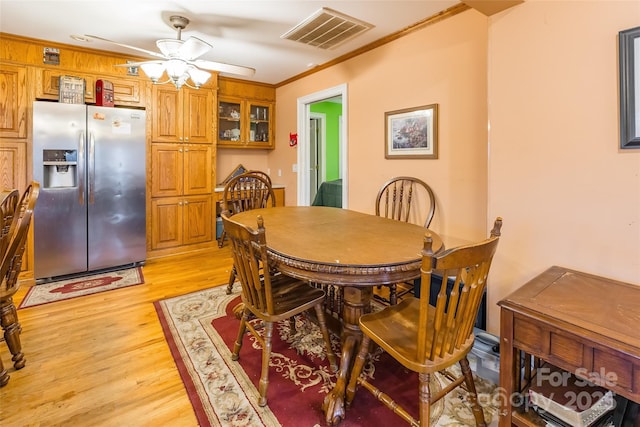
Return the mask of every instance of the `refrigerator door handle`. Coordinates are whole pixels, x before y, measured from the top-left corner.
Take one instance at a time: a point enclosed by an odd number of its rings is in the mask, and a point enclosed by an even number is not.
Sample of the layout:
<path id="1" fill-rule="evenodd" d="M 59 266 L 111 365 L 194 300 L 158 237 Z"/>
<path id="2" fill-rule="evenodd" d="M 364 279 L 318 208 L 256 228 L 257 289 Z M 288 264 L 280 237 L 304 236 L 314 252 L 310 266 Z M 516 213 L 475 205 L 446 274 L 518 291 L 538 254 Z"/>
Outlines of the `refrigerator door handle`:
<path id="1" fill-rule="evenodd" d="M 89 193 L 88 197 L 89 201 L 89 204 L 94 204 L 95 173 L 95 138 L 93 133 L 89 133 L 89 139 L 88 175 L 88 189 Z"/>
<path id="2" fill-rule="evenodd" d="M 77 162 L 78 168 L 78 177 L 84 177 L 85 172 L 84 168 L 85 162 L 85 135 L 84 131 L 80 132 L 78 145 L 79 151 Z M 83 178 L 78 179 L 79 199 L 79 205 L 83 206 L 85 202 L 85 182 Z"/>

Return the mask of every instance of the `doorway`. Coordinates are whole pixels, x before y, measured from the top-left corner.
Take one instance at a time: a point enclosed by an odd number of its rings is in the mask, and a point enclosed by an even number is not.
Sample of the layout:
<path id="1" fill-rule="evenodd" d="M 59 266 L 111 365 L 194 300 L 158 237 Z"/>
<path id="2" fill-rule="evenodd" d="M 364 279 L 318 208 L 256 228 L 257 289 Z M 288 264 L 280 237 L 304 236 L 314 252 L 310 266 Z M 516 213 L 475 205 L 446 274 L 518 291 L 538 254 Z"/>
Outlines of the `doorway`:
<path id="1" fill-rule="evenodd" d="M 310 165 L 309 187 L 310 201 L 314 200 L 320 185 L 325 179 L 325 162 L 323 155 L 326 150 L 326 130 L 325 123 L 326 117 L 322 114 L 311 112 L 309 124 L 309 151 Z"/>
<path id="2" fill-rule="evenodd" d="M 319 117 L 311 111 L 312 104 L 330 100 L 336 102 L 340 102 L 342 111 L 338 127 L 339 176 L 342 180 L 342 207 L 347 208 L 348 192 L 348 180 L 347 141 L 347 122 L 346 118 L 347 104 L 347 85 L 343 84 L 299 98 L 297 104 L 298 156 L 297 160 L 298 168 L 297 186 L 298 190 L 297 198 L 299 206 L 309 206 L 315 195 L 315 191 L 326 176 L 326 161 L 323 157 L 326 153 L 326 148 L 323 153 L 322 143 L 317 144 L 312 141 L 312 126 L 318 125 L 317 121 L 311 119 Z"/>

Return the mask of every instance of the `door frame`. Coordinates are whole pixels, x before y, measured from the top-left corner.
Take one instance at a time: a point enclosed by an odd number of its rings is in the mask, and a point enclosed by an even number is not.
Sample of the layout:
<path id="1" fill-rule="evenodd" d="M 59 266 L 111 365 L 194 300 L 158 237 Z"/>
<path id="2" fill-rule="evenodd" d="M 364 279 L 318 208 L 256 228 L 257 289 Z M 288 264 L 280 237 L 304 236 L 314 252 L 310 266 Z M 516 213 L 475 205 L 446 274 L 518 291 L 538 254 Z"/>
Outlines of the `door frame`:
<path id="1" fill-rule="evenodd" d="M 319 168 L 316 174 L 318 182 L 315 191 L 314 191 L 312 183 L 312 173 L 310 168 L 310 178 L 309 182 L 310 200 L 313 200 L 320 184 L 326 180 L 326 114 L 311 112 L 310 115 L 310 120 L 316 120 L 318 137 L 316 141 L 316 150 L 317 158 L 316 160 Z M 313 152 L 313 143 L 310 137 L 309 154 L 309 159 L 311 159 Z"/>
<path id="2" fill-rule="evenodd" d="M 339 96 L 342 100 L 342 126 L 340 126 L 340 147 L 339 151 L 340 159 L 340 174 L 342 178 L 342 208 L 348 208 L 348 160 L 347 155 L 348 149 L 348 122 L 346 112 L 348 111 L 347 92 L 347 83 L 339 85 L 304 96 L 297 99 L 297 130 L 298 136 L 297 169 L 298 173 L 297 182 L 297 198 L 299 206 L 307 206 L 311 205 L 309 184 L 310 176 L 310 143 L 309 138 L 310 128 L 309 124 L 311 116 L 310 105 L 311 104 Z"/>

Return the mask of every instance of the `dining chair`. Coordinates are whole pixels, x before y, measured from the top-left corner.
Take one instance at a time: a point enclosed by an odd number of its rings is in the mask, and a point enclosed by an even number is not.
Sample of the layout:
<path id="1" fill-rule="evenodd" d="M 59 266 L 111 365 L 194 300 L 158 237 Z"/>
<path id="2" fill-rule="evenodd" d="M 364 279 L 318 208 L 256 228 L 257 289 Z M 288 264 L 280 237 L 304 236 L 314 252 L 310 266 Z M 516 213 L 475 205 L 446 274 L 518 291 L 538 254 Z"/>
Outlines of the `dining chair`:
<path id="1" fill-rule="evenodd" d="M 225 185 L 223 193 L 223 211 L 227 211 L 231 215 L 249 210 L 275 206 L 275 195 L 272 188 L 271 180 L 266 173 L 259 171 L 248 171 L 233 178 Z M 234 265 L 231 270 L 226 292 L 231 295 L 236 278 L 236 270 Z M 218 244 L 221 248 L 227 235 L 223 225 L 223 230 Z"/>
<path id="2" fill-rule="evenodd" d="M 2 254 L 2 259 L 0 267 L 0 324 L 4 332 L 3 337 L 11 353 L 15 369 L 21 369 L 26 365 L 20 342 L 21 326 L 18 320 L 17 312 L 12 297 L 19 288 L 18 276 L 21 270 L 22 261 L 27 241 L 27 237 L 34 209 L 39 193 L 39 183 L 33 181 L 23 193 L 17 206 L 7 233 L 8 244 Z"/>
<path id="3" fill-rule="evenodd" d="M 9 229 L 12 223 L 20 198 L 20 192 L 16 189 L 11 190 L 7 190 L 0 193 L 0 261 L 2 260 L 9 244 Z"/>
<path id="4" fill-rule="evenodd" d="M 224 187 L 222 200 L 223 210 L 227 210 L 232 214 L 242 212 L 247 210 L 267 207 L 270 204 L 275 207 L 275 198 L 270 177 L 266 173 L 259 171 L 248 171 L 234 177 L 227 182 Z M 224 229 L 218 242 L 219 247 L 223 246 L 226 235 Z"/>
<path id="5" fill-rule="evenodd" d="M 430 186 L 420 179 L 406 176 L 399 176 L 391 179 L 382 185 L 376 197 L 375 210 L 376 215 L 400 221 L 422 224 L 424 218 L 424 228 L 429 227 L 435 213 L 435 198 L 434 193 Z M 397 303 L 398 298 L 413 292 L 414 283 L 402 283 L 403 291 L 398 292 L 398 284 L 385 285 L 390 293 L 388 299 L 378 294 L 374 295 L 376 299 L 384 303 L 393 305 Z"/>
<path id="6" fill-rule="evenodd" d="M 223 211 L 221 216 L 231 244 L 234 262 L 242 290 L 241 294 L 243 310 L 238 333 L 233 349 L 232 360 L 238 360 L 245 333 L 248 330 L 262 346 L 262 366 L 259 384 L 259 406 L 265 406 L 267 402 L 268 375 L 271 352 L 271 343 L 274 323 L 281 320 L 290 319 L 294 316 L 313 308 L 326 345 L 326 352 L 332 372 L 337 371 L 337 361 L 332 349 L 323 308 L 325 293 L 303 281 L 278 273 L 270 272 L 267 250 L 265 225 L 262 216 L 257 216 L 257 229 L 255 230 L 236 222 Z M 251 322 L 252 316 L 262 321 L 263 335 L 259 334 Z"/>
<path id="7" fill-rule="evenodd" d="M 422 252 L 421 283 L 423 295 L 428 293 L 433 270 L 439 270 L 456 281 L 450 289 L 443 280 L 435 306 L 430 305 L 427 298 L 410 297 L 395 305 L 389 306 L 378 312 L 362 315 L 358 321 L 363 335 L 347 389 L 346 404 L 352 404 L 357 386 L 361 385 L 412 426 L 429 426 L 431 406 L 463 383 L 467 388 L 476 426 L 486 426 L 482 409 L 478 401 L 473 377 L 467 357 L 474 343 L 473 327 L 486 285 L 490 267 L 499 241 L 502 219 L 498 216 L 488 239 L 478 243 L 449 249 L 437 254 L 433 253 L 431 236 L 427 230 Z M 418 373 L 419 417 L 418 421 L 402 407 L 361 375 L 371 341 L 379 346 L 407 369 Z M 448 371 L 452 383 L 432 394 L 430 386 L 431 376 L 436 372 L 445 371 L 456 363 L 460 365 L 462 374 L 456 377 Z"/>
<path id="8" fill-rule="evenodd" d="M 246 173 L 259 176 L 263 178 L 268 181 L 271 186 L 272 186 L 272 181 L 269 175 L 265 172 L 258 170 L 249 170 L 244 173 Z"/>
<path id="9" fill-rule="evenodd" d="M 17 189 L 7 190 L 0 192 L 0 263 L 3 259 L 9 246 L 10 238 L 9 230 L 13 221 L 21 195 Z M 0 388 L 9 382 L 9 375 L 2 362 L 0 357 Z"/>

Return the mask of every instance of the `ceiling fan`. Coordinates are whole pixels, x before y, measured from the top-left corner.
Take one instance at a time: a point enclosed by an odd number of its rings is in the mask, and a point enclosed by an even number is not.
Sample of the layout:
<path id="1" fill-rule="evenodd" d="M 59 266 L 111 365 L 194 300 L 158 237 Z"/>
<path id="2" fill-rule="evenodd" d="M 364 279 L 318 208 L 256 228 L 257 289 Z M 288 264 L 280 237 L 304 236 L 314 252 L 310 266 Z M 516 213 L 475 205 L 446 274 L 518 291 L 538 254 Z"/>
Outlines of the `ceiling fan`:
<path id="1" fill-rule="evenodd" d="M 196 37 L 192 36 L 185 40 L 181 40 L 181 32 L 190 23 L 189 19 L 175 14 L 168 19 L 177 32 L 177 39 L 160 39 L 155 42 L 161 53 L 120 43 L 94 35 L 84 35 L 87 37 L 103 41 L 127 48 L 135 50 L 160 59 L 122 64 L 118 66 L 134 67 L 139 65 L 147 76 L 156 84 L 161 84 L 171 82 L 179 89 L 183 85 L 198 88 L 210 78 L 211 74 L 205 70 L 221 72 L 250 77 L 255 73 L 255 69 L 248 67 L 200 59 L 196 59 L 212 49 L 212 45 Z M 169 80 L 163 82 L 159 81 L 166 70 Z M 194 86 L 188 83 L 189 78 Z"/>

